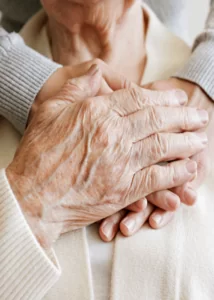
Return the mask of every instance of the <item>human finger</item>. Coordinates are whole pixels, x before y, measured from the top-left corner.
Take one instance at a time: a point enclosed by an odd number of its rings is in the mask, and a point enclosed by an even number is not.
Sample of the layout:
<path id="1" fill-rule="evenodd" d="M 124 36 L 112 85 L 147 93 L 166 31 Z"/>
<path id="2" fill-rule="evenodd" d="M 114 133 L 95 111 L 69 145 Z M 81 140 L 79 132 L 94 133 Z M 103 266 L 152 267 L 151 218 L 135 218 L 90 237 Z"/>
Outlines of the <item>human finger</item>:
<path id="1" fill-rule="evenodd" d="M 88 71 L 85 75 L 67 80 L 67 81 L 59 92 L 52 98 L 45 103 L 48 103 L 52 101 L 56 103 L 60 100 L 61 102 L 66 103 L 73 103 L 87 99 L 87 98 L 96 96 L 100 88 L 101 82 L 102 77 L 100 76 L 102 75 L 101 71 L 97 65 L 93 65 Z"/>
<path id="2" fill-rule="evenodd" d="M 120 229 L 121 233 L 125 236 L 130 236 L 136 233 L 144 224 L 148 219 L 154 208 L 153 205 L 149 204 L 148 204 L 145 210 L 140 212 L 129 212 L 125 218 L 121 221 L 120 225 Z"/>
<path id="3" fill-rule="evenodd" d="M 185 132 L 183 133 L 158 133 L 150 136 L 138 142 L 133 144 L 132 148 L 131 157 L 131 162 L 133 170 L 137 171 L 154 164 L 165 161 L 170 161 L 178 159 L 183 159 L 188 158 L 197 153 L 201 151 L 206 147 L 208 142 L 207 137 L 205 133 L 191 132 Z M 147 155 L 144 154 L 147 153 Z"/>
<path id="4" fill-rule="evenodd" d="M 177 187 L 176 187 L 170 190 L 174 193 L 172 194 L 174 194 L 178 195 L 182 203 L 187 205 L 190 206 L 191 206 L 195 204 L 197 200 L 197 194 L 196 190 L 192 187 L 190 183 L 189 182 L 181 186 Z"/>
<path id="5" fill-rule="evenodd" d="M 196 173 L 197 169 L 197 164 L 195 161 L 187 160 L 179 160 L 181 161 L 176 161 L 169 163 L 165 165 L 154 165 L 150 167 L 144 169 L 136 173 L 135 174 L 130 187 L 129 192 L 125 200 L 124 207 L 126 207 L 130 204 L 135 202 L 139 199 L 147 196 L 148 195 L 161 190 L 164 190 L 179 186 L 193 179 Z"/>
<path id="6" fill-rule="evenodd" d="M 151 106 L 139 111 L 138 111 L 126 117 L 126 122 L 125 124 L 127 133 L 133 136 L 133 142 L 136 142 L 145 138 L 146 137 L 159 132 L 172 132 L 195 131 L 199 129 L 203 128 L 207 125 L 209 118 L 208 114 L 206 110 L 199 110 L 195 108 L 185 107 L 165 107 Z M 140 130 L 136 130 L 137 127 Z"/>
<path id="7" fill-rule="evenodd" d="M 121 116 L 126 116 L 144 108 L 146 106 L 180 106 L 184 105 L 187 101 L 187 97 L 184 91 L 178 90 L 162 91 L 160 92 L 147 90 L 140 87 L 135 87 L 137 88 L 122 89 L 111 94 L 107 100 L 110 108 L 117 112 Z"/>
<path id="8" fill-rule="evenodd" d="M 102 222 L 99 228 L 99 234 L 102 240 L 106 242 L 110 242 L 115 236 L 119 230 L 119 226 L 120 222 L 123 218 L 125 216 L 126 212 L 125 210 L 121 210 L 113 215 L 108 217 L 104 220 Z"/>
<path id="9" fill-rule="evenodd" d="M 147 205 L 147 203 L 148 203 L 146 198 L 142 199 L 141 199 L 132 204 L 127 207 L 126 208 L 126 209 L 131 211 L 136 212 L 144 211 L 146 209 Z"/>
<path id="10" fill-rule="evenodd" d="M 166 211 L 173 211 L 177 210 L 180 205 L 180 200 L 179 196 L 175 194 L 169 190 L 162 190 L 164 191 L 159 191 L 152 194 L 148 196 L 147 197 L 148 202 L 149 202 L 157 207 L 162 209 Z"/>
<path id="11" fill-rule="evenodd" d="M 102 221 L 102 222 L 99 229 L 99 233 L 102 240 L 108 242 L 112 240 L 115 236 L 119 230 L 120 223 L 121 221 L 124 217 L 127 211 L 123 210 L 119 212 L 118 212 Z M 126 210 L 137 212 L 141 211 L 141 212 L 145 210 L 147 206 L 147 201 L 146 199 L 142 199 L 135 202 L 135 203 L 127 207 Z"/>
<path id="12" fill-rule="evenodd" d="M 173 218 L 175 216 L 175 212 L 160 210 L 162 209 L 157 209 L 150 215 L 149 220 L 149 225 L 154 229 L 159 229 L 167 225 Z"/>
<path id="13" fill-rule="evenodd" d="M 68 67 L 68 72 L 70 77 L 75 77 L 84 75 L 90 68 L 93 64 L 98 65 L 102 73 L 104 80 L 108 86 L 109 88 L 109 92 L 110 90 L 117 91 L 115 90 L 125 89 L 133 87 L 137 87 L 137 85 L 136 84 L 131 82 L 127 79 L 121 74 L 111 69 L 103 60 L 99 59 L 95 59 L 90 61 L 82 63 L 72 67 L 72 68 Z"/>

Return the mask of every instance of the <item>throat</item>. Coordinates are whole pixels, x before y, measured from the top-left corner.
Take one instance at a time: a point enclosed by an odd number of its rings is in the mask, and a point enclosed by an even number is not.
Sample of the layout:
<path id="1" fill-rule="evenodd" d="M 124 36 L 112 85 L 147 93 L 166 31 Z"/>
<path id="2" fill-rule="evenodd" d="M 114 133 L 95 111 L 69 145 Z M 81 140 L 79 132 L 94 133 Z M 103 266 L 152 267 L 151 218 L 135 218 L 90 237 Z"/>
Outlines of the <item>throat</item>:
<path id="1" fill-rule="evenodd" d="M 86 22 L 80 25 L 75 24 L 70 29 L 60 25 L 50 18 L 49 20 L 48 29 L 49 37 L 51 42 L 52 54 L 54 61 L 64 65 L 74 65 L 88 61 L 97 58 L 104 60 L 110 67 L 123 75 L 130 80 L 140 84 L 143 74 L 146 61 L 145 39 L 146 27 L 146 19 L 144 15 L 143 10 L 139 2 L 136 2 L 121 18 L 114 20 L 107 20 L 102 26 L 100 24 L 89 24 Z"/>

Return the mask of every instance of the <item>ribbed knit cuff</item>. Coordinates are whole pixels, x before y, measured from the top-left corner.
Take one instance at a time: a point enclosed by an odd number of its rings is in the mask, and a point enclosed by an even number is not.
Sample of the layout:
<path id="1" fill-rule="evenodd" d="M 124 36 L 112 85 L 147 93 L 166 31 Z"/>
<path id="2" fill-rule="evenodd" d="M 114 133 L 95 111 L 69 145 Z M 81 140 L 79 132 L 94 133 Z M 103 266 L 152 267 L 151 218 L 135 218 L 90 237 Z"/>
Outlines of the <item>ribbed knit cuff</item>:
<path id="1" fill-rule="evenodd" d="M 27 300 L 37 300 L 42 299 L 47 292 L 57 280 L 59 277 L 61 272 L 56 258 L 53 251 L 51 249 L 49 257 L 43 250 L 32 233 L 24 217 L 18 204 L 10 187 L 4 170 L 0 170 L 0 300 L 14 300 L 18 299 Z"/>
<path id="2" fill-rule="evenodd" d="M 0 114 L 6 118 L 22 133 L 25 128 L 31 106 L 36 96 L 45 82 L 51 76 L 55 70 L 61 66 L 55 63 L 41 55 L 25 45 L 22 39 L 18 34 L 12 33 L 13 34 L 0 35 Z"/>
<path id="3" fill-rule="evenodd" d="M 195 48 L 188 62 L 180 71 L 176 73 L 174 77 L 177 77 L 183 79 L 188 80 L 200 86 L 207 94 L 214 101 L 214 32 L 212 39 L 201 41 L 199 45 Z"/>

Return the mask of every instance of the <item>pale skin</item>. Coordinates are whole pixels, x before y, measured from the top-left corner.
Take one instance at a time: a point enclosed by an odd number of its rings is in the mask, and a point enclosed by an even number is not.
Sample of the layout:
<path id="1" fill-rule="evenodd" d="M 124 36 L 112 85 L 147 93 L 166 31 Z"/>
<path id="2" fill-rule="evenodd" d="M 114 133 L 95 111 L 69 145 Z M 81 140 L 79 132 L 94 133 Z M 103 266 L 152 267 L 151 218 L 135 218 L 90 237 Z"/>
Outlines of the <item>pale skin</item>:
<path id="1" fill-rule="evenodd" d="M 140 84 L 146 59 L 146 54 L 144 42 L 145 34 L 146 19 L 143 13 L 139 2 L 131 0 L 107 0 L 95 1 L 91 0 L 87 1 L 49 0 L 43 0 L 42 3 L 49 17 L 48 26 L 49 37 L 51 41 L 52 49 L 52 53 L 54 60 L 64 65 L 74 65 L 97 58 L 104 60 L 111 68 L 122 74 L 131 81 Z"/>
<path id="2" fill-rule="evenodd" d="M 90 0 L 86 1 L 74 1 L 43 0 L 42 3 L 49 17 L 48 31 L 52 46 L 52 53 L 54 60 L 65 65 L 75 65 L 98 57 L 104 60 L 113 68 L 135 83 L 140 84 L 146 61 L 146 54 L 144 46 L 144 41 L 146 29 L 146 17 L 142 12 L 140 5 L 137 1 L 119 0 L 115 1 L 111 0 L 94 1 Z M 150 225 L 154 228 L 160 228 L 168 223 L 172 218 L 175 210 L 179 208 L 181 202 L 188 205 L 194 205 L 197 196 L 195 191 L 189 186 L 185 185 L 176 189 L 160 191 L 144 199 L 139 200 L 137 203 L 128 207 L 131 212 L 123 219 L 127 212 L 122 212 L 116 216 L 113 216 L 102 223 L 100 230 L 100 234 L 103 240 L 110 241 L 115 235 L 119 226 L 121 231 L 125 235 L 130 235 L 136 232 L 144 223 L 149 218 Z M 133 223 L 135 217 L 138 218 L 137 226 L 132 230 L 128 228 L 128 223 Z M 152 204 L 160 208 L 153 212 Z M 108 227 L 108 233 L 104 231 Z M 204 117 L 206 123 L 206 114 Z M 205 94 L 201 92 L 205 98 Z"/>
<path id="3" fill-rule="evenodd" d="M 156 209 L 151 204 L 144 209 L 142 201 L 137 201 L 141 203 L 139 208 L 132 204 L 133 212 L 128 213 L 124 211 L 106 219 L 101 225 L 100 230 L 100 234 L 104 241 L 109 241 L 113 239 L 119 229 L 126 236 L 132 235 L 138 231 L 147 220 L 152 228 L 160 228 L 166 225 L 171 220 L 172 220 L 176 212 L 172 209 L 167 209 L 168 202 L 172 203 L 173 199 L 175 199 L 174 204 L 178 203 L 178 199 L 174 198 L 175 195 L 179 195 L 183 202 L 188 205 L 193 205 L 197 198 L 196 190 L 199 188 L 206 176 L 208 176 L 213 169 L 212 160 L 214 145 L 213 131 L 214 123 L 214 106 L 213 102 L 205 93 L 202 89 L 193 83 L 175 78 L 169 79 L 170 80 L 156 82 L 145 87 L 154 90 L 166 90 L 175 88 L 179 88 L 183 90 L 187 93 L 189 99 L 187 105 L 191 107 L 199 107 L 205 109 L 209 115 L 209 122 L 205 130 L 208 137 L 208 147 L 203 151 L 193 156 L 192 159 L 196 161 L 198 166 L 196 178 L 192 181 L 187 183 L 183 186 L 174 188 L 166 192 L 158 192 L 147 197 L 150 202 L 160 208 Z M 107 226 L 108 236 L 104 233 Z"/>
<path id="4" fill-rule="evenodd" d="M 103 96 L 96 96 L 101 87 L 102 75 L 99 67 L 94 65 L 85 76 L 68 81 L 58 94 L 41 105 L 33 117 L 17 151 L 13 161 L 5 171 L 13 191 L 33 232 L 43 247 L 51 247 L 53 243 L 62 233 L 83 227 L 100 220 L 118 211 L 153 192 L 178 186 L 190 181 L 196 176 L 197 164 L 187 158 L 205 149 L 207 140 L 205 134 L 199 134 L 194 131 L 204 128 L 205 123 L 200 110 L 183 106 L 187 100 L 185 94 L 178 90 L 162 92 L 152 92 L 138 87 L 127 90 L 122 90 Z M 177 157 L 181 151 L 184 159 L 161 166 L 156 163 Z M 143 159 L 145 152 L 154 154 Z M 140 128 L 146 128 L 143 132 Z"/>

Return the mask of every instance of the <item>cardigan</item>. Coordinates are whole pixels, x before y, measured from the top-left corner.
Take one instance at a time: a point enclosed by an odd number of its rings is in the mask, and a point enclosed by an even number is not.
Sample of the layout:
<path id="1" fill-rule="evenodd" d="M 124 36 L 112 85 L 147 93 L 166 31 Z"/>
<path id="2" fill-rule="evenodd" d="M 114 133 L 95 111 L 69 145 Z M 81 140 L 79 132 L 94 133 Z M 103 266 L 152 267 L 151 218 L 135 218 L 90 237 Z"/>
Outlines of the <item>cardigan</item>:
<path id="1" fill-rule="evenodd" d="M 144 226 L 134 237 L 126 238 L 118 234 L 113 246 L 110 289 L 109 298 L 113 300 L 123 299 L 132 300 L 177 300 L 181 299 L 190 300 L 211 300 L 213 296 L 214 262 L 213 258 L 214 234 L 212 230 L 214 221 L 213 214 L 214 204 L 212 200 L 213 190 L 213 174 L 209 178 L 201 188 L 199 192 L 199 201 L 193 208 L 181 207 L 171 225 L 161 230 L 151 230 L 148 226 Z M 0 218 L 0 227 L 4 229 L 0 234 L 0 259 L 1 263 L 0 280 L 0 299 L 24 299 L 66 300 L 70 299 L 91 300 L 95 299 L 94 291 L 93 274 L 90 258 L 89 240 L 85 228 L 63 235 L 49 253 L 45 253 L 39 246 L 25 221 L 9 186 L 3 169 L 0 174 L 0 181 L 4 187 L 0 194 L 2 210 L 7 212 L 4 216 L 5 223 Z M 143 83 L 166 78 L 184 64 L 190 55 L 190 51 L 183 41 L 176 37 L 165 28 L 149 8 L 145 6 L 149 19 L 146 41 L 146 47 L 148 58 Z M 37 30 L 34 34 L 34 47 L 39 47 L 45 51 L 43 54 L 51 58 L 48 45 L 45 23 L 45 15 L 41 12 L 32 19 L 23 30 L 22 34 L 29 46 L 31 42 L 32 29 Z M 0 151 L 0 168 L 4 168 L 11 159 L 18 143 L 20 136 L 6 120 L 2 119 L 0 125 L 0 138 L 4 147 Z M 60 278 L 60 265 L 63 273 Z M 18 251 L 14 251 L 14 246 L 18 247 Z M 28 41 L 27 31 L 30 32 Z M 18 220 L 18 229 L 17 224 L 14 220 Z M 11 236 L 11 231 L 16 233 Z M 53 285 L 58 278 L 57 284 Z"/>
<path id="2" fill-rule="evenodd" d="M 29 112 L 32 104 L 36 96 L 46 81 L 60 65 L 46 59 L 25 45 L 19 35 L 14 33 L 8 34 L 0 27 L 0 114 L 9 120 L 19 131 L 23 133 L 27 122 Z M 192 54 L 182 68 L 171 74 L 183 79 L 185 79 L 197 84 L 209 95 L 211 99 L 214 99 L 214 6 L 214 0 L 210 0 L 210 11 L 204 31 L 199 35 L 194 44 Z M 188 0 L 144 0 L 156 13 L 165 25 L 173 32 L 183 38 L 187 36 L 188 13 L 187 15 L 188 4 Z M 24 0 L 20 1 L 14 0 L 0 0 L 0 9 L 3 13 L 2 24 L 8 31 L 19 30 L 29 18 L 41 8 L 40 4 L 40 0 Z M 192 9 L 194 14 L 194 5 Z"/>

